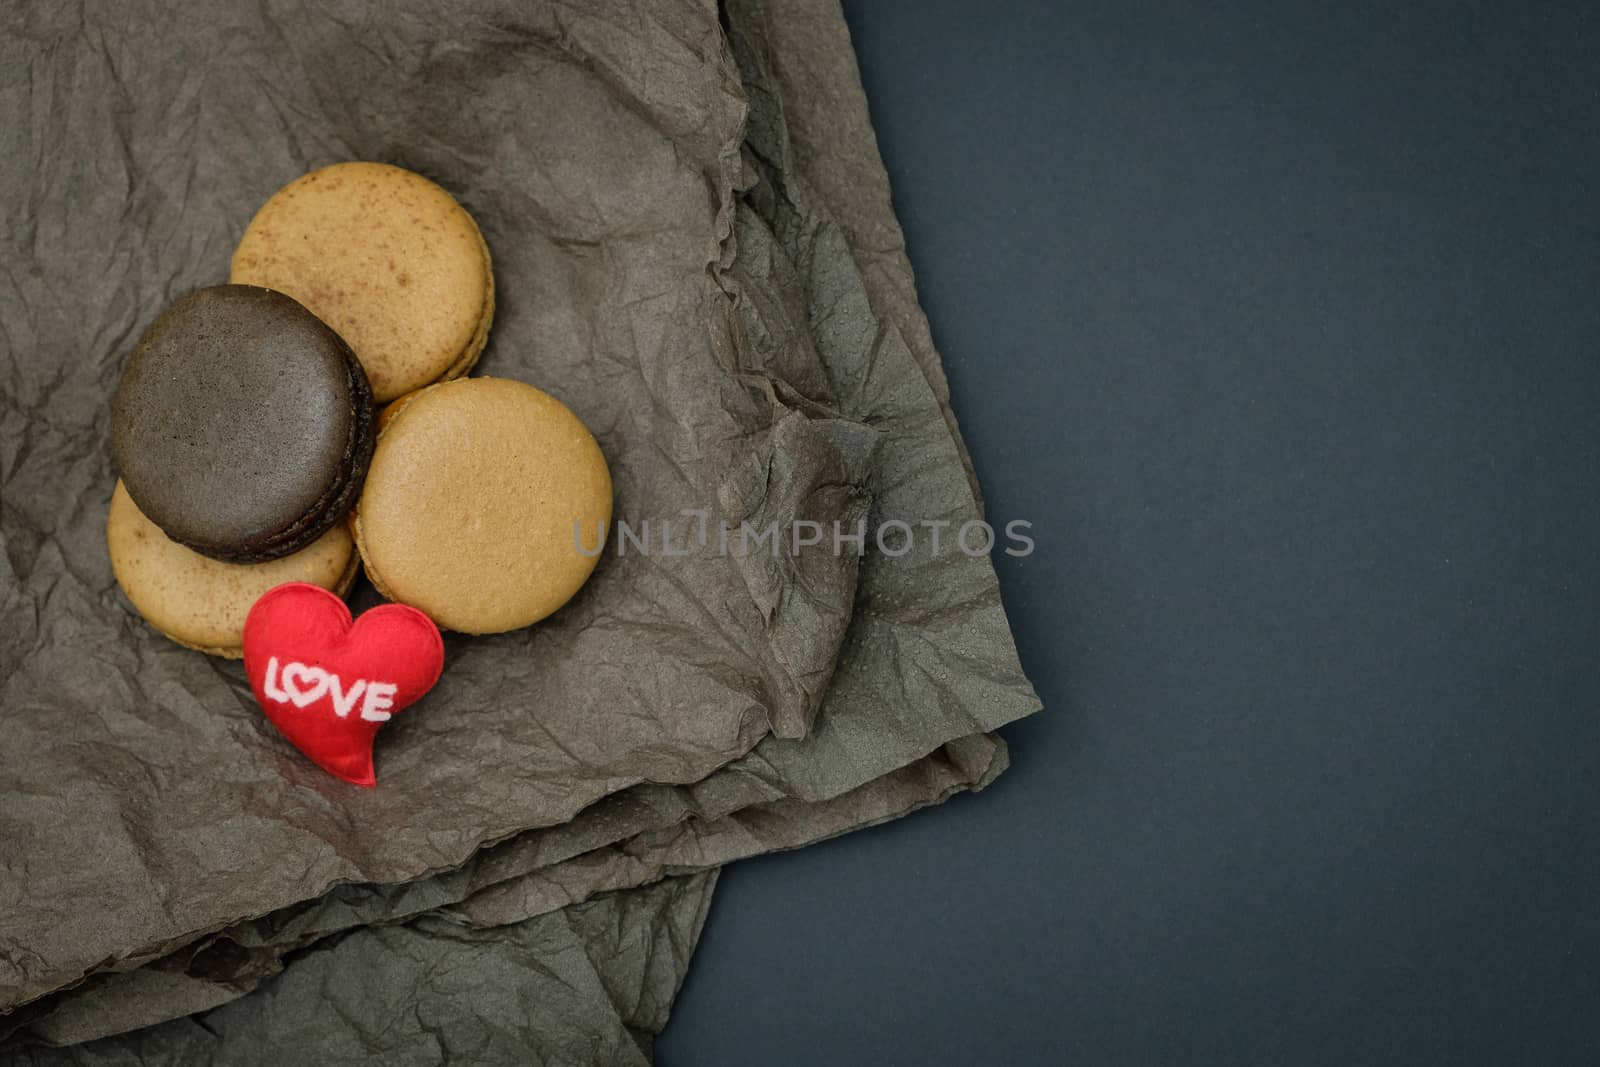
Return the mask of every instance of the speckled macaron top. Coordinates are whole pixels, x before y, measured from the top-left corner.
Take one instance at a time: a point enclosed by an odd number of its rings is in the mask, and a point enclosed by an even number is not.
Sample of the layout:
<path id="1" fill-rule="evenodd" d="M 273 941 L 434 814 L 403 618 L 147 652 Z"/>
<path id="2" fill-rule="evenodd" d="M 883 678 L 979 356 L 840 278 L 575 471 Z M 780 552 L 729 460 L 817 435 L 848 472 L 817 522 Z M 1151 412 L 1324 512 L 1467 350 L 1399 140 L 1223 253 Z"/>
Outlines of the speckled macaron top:
<path id="1" fill-rule="evenodd" d="M 442 187 L 411 171 L 379 163 L 351 162 L 329 166 L 301 177 L 271 196 L 248 226 L 232 258 L 231 281 L 269 287 L 287 293 L 312 310 L 349 342 L 366 369 L 379 404 L 434 382 L 464 375 L 476 362 L 484 346 L 494 311 L 494 288 L 488 249 L 473 219 Z"/>
<path id="2" fill-rule="evenodd" d="M 471 378 L 439 384 L 417 392 L 394 406 L 380 436 L 369 477 L 355 512 L 356 539 L 369 577 L 383 595 L 423 610 L 442 627 L 466 633 L 493 633 L 524 627 L 556 611 L 580 589 L 596 566 L 612 510 L 612 486 L 606 462 L 595 439 L 574 413 L 553 397 L 525 383 L 495 378 Z"/>
<path id="3" fill-rule="evenodd" d="M 171 305 L 147 331 L 129 360 L 112 405 L 112 441 L 117 469 L 133 501 L 170 539 L 212 558 L 236 564 L 282 557 L 308 545 L 346 515 L 359 492 L 375 440 L 374 407 L 366 377 L 350 349 L 337 334 L 289 296 L 258 287 L 230 285 L 196 290 Z"/>

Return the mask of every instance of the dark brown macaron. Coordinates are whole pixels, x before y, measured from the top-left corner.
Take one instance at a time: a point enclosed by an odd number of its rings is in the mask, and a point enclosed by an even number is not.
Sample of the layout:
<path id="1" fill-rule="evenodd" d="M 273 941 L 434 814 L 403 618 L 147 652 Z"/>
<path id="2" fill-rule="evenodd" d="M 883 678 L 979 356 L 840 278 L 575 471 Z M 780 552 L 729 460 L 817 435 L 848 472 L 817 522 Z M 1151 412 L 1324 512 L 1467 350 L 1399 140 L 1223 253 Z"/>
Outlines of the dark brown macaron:
<path id="1" fill-rule="evenodd" d="M 174 303 L 148 329 L 129 360 L 112 407 L 112 440 L 116 466 L 136 506 L 171 539 L 211 558 L 236 564 L 277 559 L 307 546 L 348 514 L 362 487 L 375 442 L 375 413 L 369 381 L 350 348 L 336 333 L 290 296 L 257 286 L 227 285 L 196 290 Z"/>

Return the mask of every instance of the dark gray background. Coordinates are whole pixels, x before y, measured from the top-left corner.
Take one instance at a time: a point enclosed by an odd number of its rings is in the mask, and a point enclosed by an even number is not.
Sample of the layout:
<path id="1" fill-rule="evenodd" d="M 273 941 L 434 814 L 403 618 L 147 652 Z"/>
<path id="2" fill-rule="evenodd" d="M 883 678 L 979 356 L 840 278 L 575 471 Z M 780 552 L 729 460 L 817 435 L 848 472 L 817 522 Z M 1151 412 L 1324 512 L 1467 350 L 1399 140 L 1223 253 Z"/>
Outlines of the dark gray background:
<path id="1" fill-rule="evenodd" d="M 665 1064 L 1257 1063 L 1582 1063 L 1600 1056 L 1600 212 L 1600 11 L 1523 5 L 1008 3 L 859 0 L 846 9 L 912 261 L 994 518 L 1033 521 L 1040 550 L 1028 560 L 996 559 L 1022 656 L 1047 710 L 1008 731 L 1016 767 L 990 790 L 894 825 L 728 869 L 682 998 L 658 1049 Z"/>

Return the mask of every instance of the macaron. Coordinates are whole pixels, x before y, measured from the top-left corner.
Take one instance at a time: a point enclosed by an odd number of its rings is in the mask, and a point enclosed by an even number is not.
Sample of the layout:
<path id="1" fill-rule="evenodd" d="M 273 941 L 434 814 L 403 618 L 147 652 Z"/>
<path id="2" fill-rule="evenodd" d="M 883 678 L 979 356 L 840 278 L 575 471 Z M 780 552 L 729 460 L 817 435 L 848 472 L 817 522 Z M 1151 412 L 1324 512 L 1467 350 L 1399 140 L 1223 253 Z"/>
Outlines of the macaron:
<path id="1" fill-rule="evenodd" d="M 112 405 L 112 443 L 117 469 L 133 501 L 169 538 L 205 556 L 233 564 L 282 558 L 311 544 L 348 514 L 359 492 L 376 437 L 375 410 L 366 376 L 351 350 L 338 335 L 292 298 L 261 287 L 230 285 L 195 290 L 170 306 L 145 333 L 126 366 Z"/>
<path id="2" fill-rule="evenodd" d="M 575 594 L 594 570 L 612 509 L 612 485 L 606 461 L 596 441 L 576 415 L 555 398 L 530 385 L 506 379 L 472 378 L 438 384 L 415 393 L 394 406 L 379 439 L 355 517 L 356 541 L 369 577 L 383 596 L 424 610 L 441 627 L 475 635 L 525 627 L 553 613 Z"/>
<path id="3" fill-rule="evenodd" d="M 484 348 L 496 304 L 489 251 L 474 220 L 444 189 L 418 174 L 386 164 L 350 161 L 311 172 L 276 192 L 251 220 L 233 256 L 230 281 L 278 289 L 301 302 L 349 342 L 365 368 L 379 404 L 431 383 L 466 375 Z"/>
<path id="4" fill-rule="evenodd" d="M 348 523 L 338 523 L 305 548 L 286 557 L 259 564 L 229 564 L 207 558 L 171 540 L 141 512 L 120 480 L 114 489 L 105 532 L 115 578 L 133 607 L 155 628 L 181 645 L 219 657 L 240 658 L 244 622 L 255 601 L 266 591 L 285 582 L 308 582 L 345 596 L 354 580 L 359 562 Z"/>

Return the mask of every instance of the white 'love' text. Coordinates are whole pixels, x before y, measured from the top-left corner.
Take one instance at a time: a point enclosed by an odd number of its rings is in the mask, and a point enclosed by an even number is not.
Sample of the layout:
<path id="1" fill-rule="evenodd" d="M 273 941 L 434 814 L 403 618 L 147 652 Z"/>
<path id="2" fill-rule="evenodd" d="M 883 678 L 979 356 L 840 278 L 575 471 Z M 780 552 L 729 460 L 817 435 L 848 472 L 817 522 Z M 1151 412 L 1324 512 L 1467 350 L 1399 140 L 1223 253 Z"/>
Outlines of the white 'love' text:
<path id="1" fill-rule="evenodd" d="M 326 695 L 330 698 L 335 714 L 340 718 L 348 718 L 358 699 L 362 700 L 360 719 L 379 723 L 389 720 L 397 688 L 395 684 L 357 679 L 346 689 L 338 676 L 322 668 L 292 661 L 280 667 L 277 657 L 273 655 L 267 664 L 263 686 L 265 695 L 274 701 L 304 708 Z"/>

